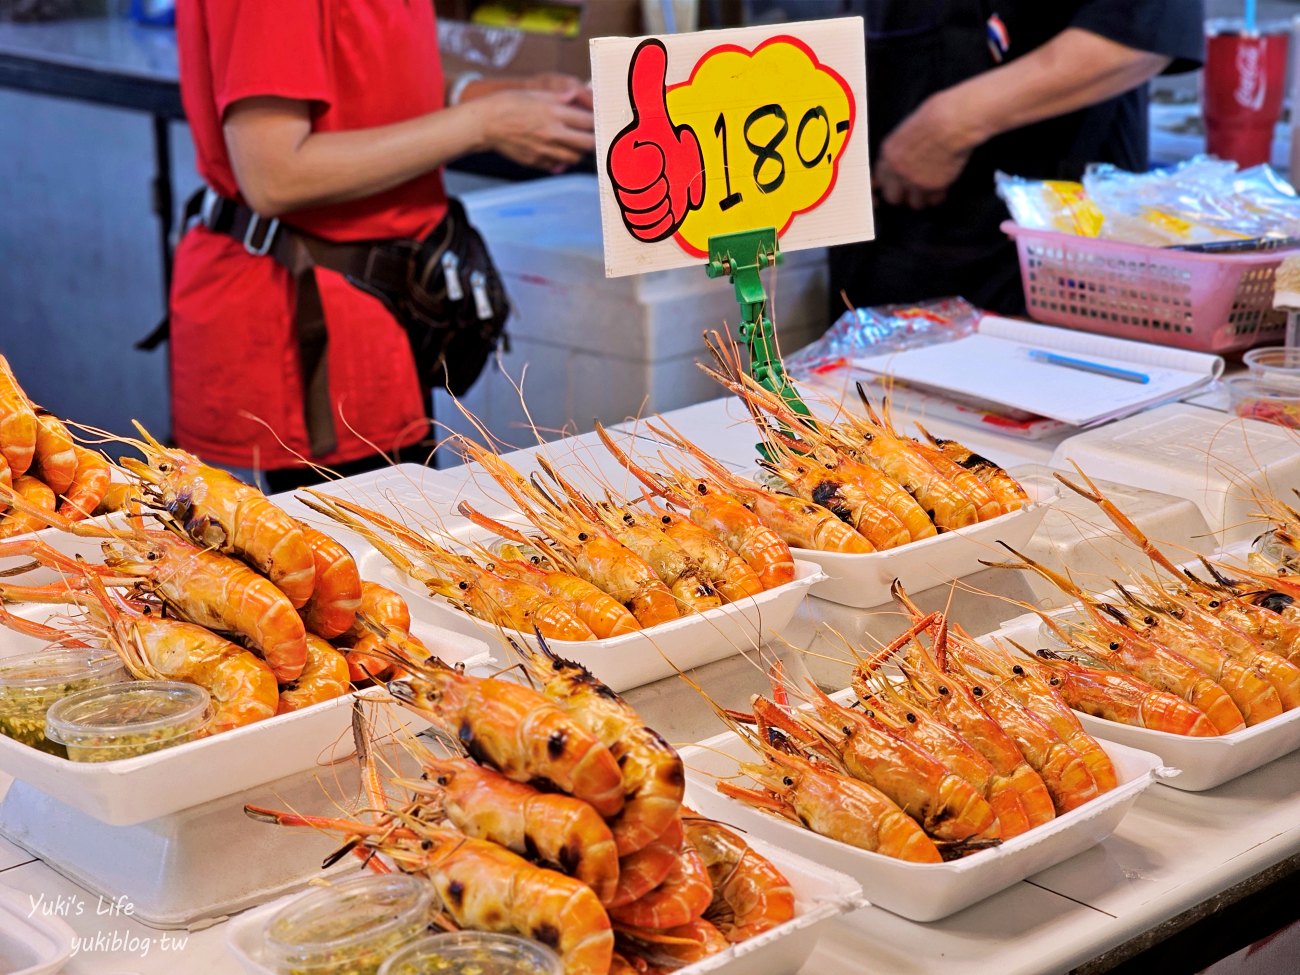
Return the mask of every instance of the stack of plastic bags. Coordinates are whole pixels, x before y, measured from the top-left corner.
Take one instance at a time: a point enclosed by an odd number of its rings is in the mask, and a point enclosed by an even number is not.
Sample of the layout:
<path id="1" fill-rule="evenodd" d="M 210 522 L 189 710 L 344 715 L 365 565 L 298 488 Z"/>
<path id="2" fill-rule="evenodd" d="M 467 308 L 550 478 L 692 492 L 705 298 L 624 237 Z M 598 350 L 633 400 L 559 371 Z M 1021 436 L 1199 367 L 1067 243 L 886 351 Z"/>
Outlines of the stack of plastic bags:
<path id="1" fill-rule="evenodd" d="M 1006 202 L 1014 220 L 1023 227 L 1156 246 L 1223 244 L 1235 241 L 1300 237 L 1300 200 L 1294 188 L 1266 164 L 1239 171 L 1235 163 L 1202 156 L 1168 169 L 1146 173 L 1130 173 L 1109 164 L 1093 164 L 1086 172 L 1082 183 L 1032 180 L 1000 173 L 996 177 L 999 195 Z"/>

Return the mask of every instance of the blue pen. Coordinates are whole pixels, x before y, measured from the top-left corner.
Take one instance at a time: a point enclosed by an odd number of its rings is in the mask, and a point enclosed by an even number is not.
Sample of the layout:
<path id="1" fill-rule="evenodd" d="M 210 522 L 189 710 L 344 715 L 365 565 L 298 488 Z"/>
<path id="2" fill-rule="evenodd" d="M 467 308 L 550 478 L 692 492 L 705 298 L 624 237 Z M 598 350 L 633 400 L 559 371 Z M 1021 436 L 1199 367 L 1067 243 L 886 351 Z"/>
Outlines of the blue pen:
<path id="1" fill-rule="evenodd" d="M 1134 383 L 1146 384 L 1150 382 L 1150 376 L 1146 374 L 1092 361 L 1062 355 L 1044 350 L 1030 349 L 1027 353 L 1031 359 L 1048 364 L 1074 369 Z"/>

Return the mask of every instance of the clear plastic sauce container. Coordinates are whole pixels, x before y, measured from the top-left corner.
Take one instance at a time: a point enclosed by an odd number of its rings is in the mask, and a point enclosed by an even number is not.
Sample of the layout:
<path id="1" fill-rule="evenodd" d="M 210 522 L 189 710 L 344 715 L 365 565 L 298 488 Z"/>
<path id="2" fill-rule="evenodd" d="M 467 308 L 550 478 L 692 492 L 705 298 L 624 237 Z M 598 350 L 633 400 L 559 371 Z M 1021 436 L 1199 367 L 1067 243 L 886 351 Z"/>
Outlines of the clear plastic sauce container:
<path id="1" fill-rule="evenodd" d="M 563 975 L 564 967 L 556 952 L 539 942 L 511 935 L 469 931 L 429 935 L 407 945 L 386 961 L 378 975 Z"/>
<path id="2" fill-rule="evenodd" d="M 1300 389 L 1300 347 L 1274 346 L 1249 350 L 1242 358 L 1252 377 L 1277 388 L 1294 392 Z"/>
<path id="3" fill-rule="evenodd" d="M 126 668 L 116 654 L 108 651 L 83 649 L 49 649 L 0 659 L 0 733 L 22 743 L 61 757 L 67 757 L 63 745 L 46 738 L 46 712 L 56 701 L 79 692 L 128 679 Z"/>
<path id="4" fill-rule="evenodd" d="M 70 760 L 84 762 L 101 762 L 134 757 L 192 740 L 200 735 L 210 720 L 212 712 L 210 696 L 205 689 L 191 684 L 169 681 L 129 681 L 89 690 L 61 699 L 46 714 L 46 736 L 66 747 Z"/>
<path id="5" fill-rule="evenodd" d="M 426 932 L 433 895 L 432 885 L 426 880 L 403 874 L 357 876 L 301 895 L 276 914 L 267 924 L 264 940 L 264 954 L 269 967 L 281 975 L 376 975 L 382 964 L 402 946 Z"/>

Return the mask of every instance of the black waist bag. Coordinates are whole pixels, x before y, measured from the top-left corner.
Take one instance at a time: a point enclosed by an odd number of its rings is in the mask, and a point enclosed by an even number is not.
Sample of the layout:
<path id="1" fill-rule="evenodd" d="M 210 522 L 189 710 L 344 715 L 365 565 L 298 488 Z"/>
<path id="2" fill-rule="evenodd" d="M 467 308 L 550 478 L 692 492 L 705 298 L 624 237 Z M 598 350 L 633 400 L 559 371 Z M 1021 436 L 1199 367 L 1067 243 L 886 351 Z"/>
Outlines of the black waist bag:
<path id="1" fill-rule="evenodd" d="M 511 309 L 502 281 L 481 236 L 469 222 L 461 203 L 452 197 L 444 220 L 422 241 L 411 256 L 407 286 L 399 293 L 388 292 L 385 297 L 408 336 L 421 383 L 427 388 L 445 388 L 457 397 L 467 392 L 483 370 L 489 356 L 506 340 L 505 325 Z"/>

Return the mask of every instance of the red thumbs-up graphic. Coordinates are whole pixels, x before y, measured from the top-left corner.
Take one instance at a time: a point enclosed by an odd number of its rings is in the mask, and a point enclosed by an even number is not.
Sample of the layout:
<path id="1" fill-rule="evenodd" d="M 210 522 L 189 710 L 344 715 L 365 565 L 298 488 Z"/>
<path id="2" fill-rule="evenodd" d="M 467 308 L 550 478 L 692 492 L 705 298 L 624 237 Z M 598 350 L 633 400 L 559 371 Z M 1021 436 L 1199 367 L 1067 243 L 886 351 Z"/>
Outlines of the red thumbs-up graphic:
<path id="1" fill-rule="evenodd" d="M 670 237 L 680 226 L 691 209 L 697 209 L 703 204 L 705 183 L 702 152 L 696 134 L 688 125 L 674 126 L 668 115 L 666 100 L 667 53 L 662 41 L 650 38 L 636 48 L 629 69 L 629 90 L 633 119 L 611 142 L 606 167 L 628 231 L 640 241 L 655 242 Z"/>

